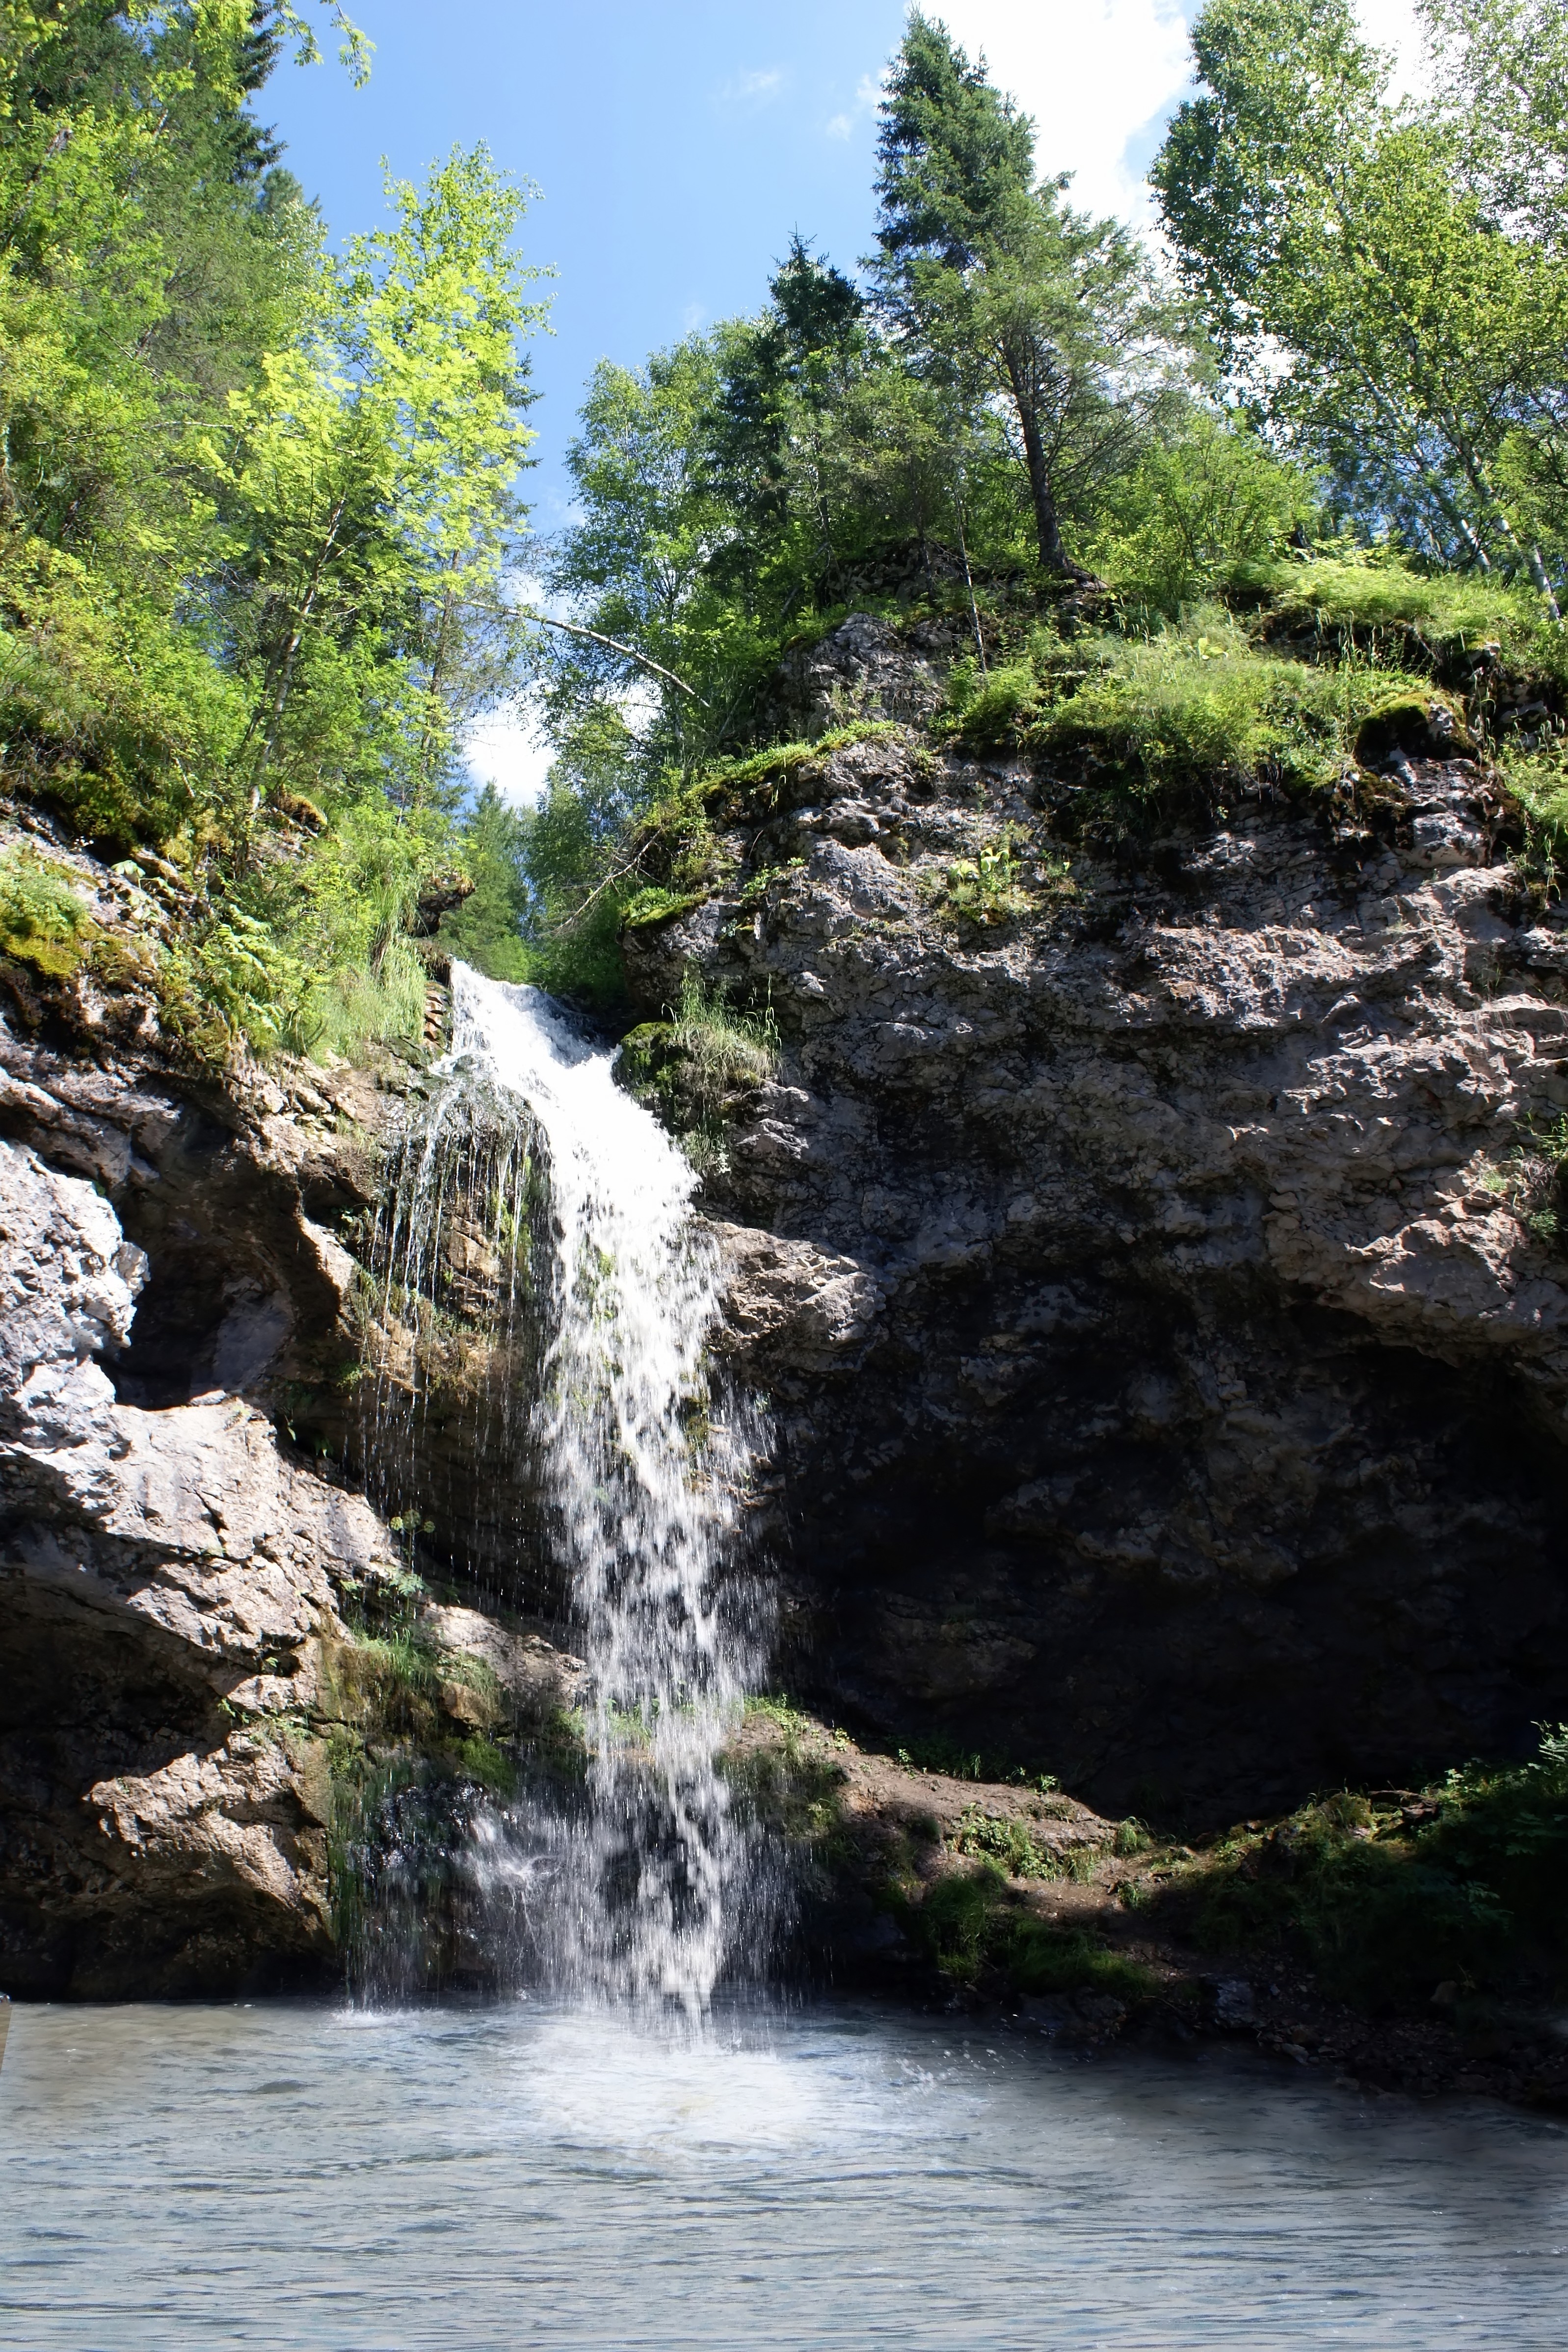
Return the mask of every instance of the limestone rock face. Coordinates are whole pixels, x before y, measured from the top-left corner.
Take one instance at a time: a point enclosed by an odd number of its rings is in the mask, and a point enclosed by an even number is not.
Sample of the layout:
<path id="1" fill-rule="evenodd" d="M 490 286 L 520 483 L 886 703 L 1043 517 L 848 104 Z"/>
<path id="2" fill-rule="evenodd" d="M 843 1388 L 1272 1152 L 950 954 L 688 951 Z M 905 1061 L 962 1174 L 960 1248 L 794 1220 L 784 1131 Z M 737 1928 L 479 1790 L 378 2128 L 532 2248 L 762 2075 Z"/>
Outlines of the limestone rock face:
<path id="1" fill-rule="evenodd" d="M 324 1748 L 304 1726 L 317 1692 L 321 1641 L 342 1637 L 335 1592 L 394 1567 L 384 1529 L 364 1502 L 281 1458 L 270 1422 L 237 1396 L 148 1411 L 119 1401 L 101 1358 L 128 1345 L 147 1263 L 99 1190 L 21 1144 L 0 1141 L 0 1966 L 10 1991 L 127 1994 L 223 1990 L 328 1959 Z"/>
<path id="2" fill-rule="evenodd" d="M 799 769 L 726 840 L 734 880 L 689 916 L 629 935 L 636 995 L 650 1015 L 675 998 L 683 965 L 774 1010 L 784 1041 L 776 1074 L 738 1112 L 706 1194 L 733 1268 L 729 1342 L 768 1391 L 781 1441 L 773 1538 L 791 1595 L 788 1682 L 885 1736 L 933 1730 L 1044 1764 L 1107 1810 L 1254 1811 L 1346 1778 L 1402 1778 L 1464 1754 L 1529 1748 L 1532 1718 L 1568 1713 L 1568 1598 L 1560 1498 L 1568 1415 L 1568 1209 L 1556 1185 L 1568 1086 L 1568 921 L 1531 899 L 1509 857 L 1497 796 L 1468 760 L 1391 753 L 1367 817 L 1252 792 L 1209 826 L 1097 848 L 1076 816 L 1083 779 L 1027 760 L 935 757 L 915 734 L 861 741 Z M 981 852 L 1005 839 L 1012 879 L 986 906 L 973 884 Z M 860 658 L 850 625 L 815 656 L 824 673 Z M 894 655 L 877 639 L 876 692 Z"/>

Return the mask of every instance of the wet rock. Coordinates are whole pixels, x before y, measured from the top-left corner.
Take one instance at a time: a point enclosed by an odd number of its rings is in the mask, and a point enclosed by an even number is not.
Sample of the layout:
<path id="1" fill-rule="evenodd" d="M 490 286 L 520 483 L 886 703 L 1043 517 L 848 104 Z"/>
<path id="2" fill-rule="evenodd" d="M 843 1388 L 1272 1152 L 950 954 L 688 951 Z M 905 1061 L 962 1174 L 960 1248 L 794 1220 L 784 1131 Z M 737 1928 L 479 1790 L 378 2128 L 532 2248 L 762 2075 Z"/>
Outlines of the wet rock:
<path id="1" fill-rule="evenodd" d="M 1256 2009 L 1253 1987 L 1249 1981 L 1240 1979 L 1223 1979 L 1214 1986 L 1213 2012 L 1215 2022 L 1222 2027 L 1238 2029 L 1249 2027 L 1256 2022 Z"/>

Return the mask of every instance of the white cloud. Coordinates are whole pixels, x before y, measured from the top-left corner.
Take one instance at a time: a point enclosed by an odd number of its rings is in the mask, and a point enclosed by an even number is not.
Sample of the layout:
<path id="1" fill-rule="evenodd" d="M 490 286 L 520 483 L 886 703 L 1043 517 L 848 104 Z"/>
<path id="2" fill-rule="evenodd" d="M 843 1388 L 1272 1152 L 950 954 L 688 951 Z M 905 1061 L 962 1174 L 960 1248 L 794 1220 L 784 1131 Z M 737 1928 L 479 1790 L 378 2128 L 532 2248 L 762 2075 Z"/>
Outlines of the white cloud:
<path id="1" fill-rule="evenodd" d="M 1142 153 L 1131 160 L 1127 151 L 1137 135 L 1173 106 L 1191 76 L 1186 20 L 1177 0 L 944 0 L 937 14 L 972 56 L 984 51 L 993 81 L 1014 95 L 1037 123 L 1037 160 L 1042 173 L 1072 172 L 1070 200 L 1081 207 L 1138 220 L 1147 216 L 1147 200 L 1142 186 Z"/>
<path id="2" fill-rule="evenodd" d="M 1195 0 L 941 0 L 935 12 L 971 55 L 984 52 L 993 81 L 1014 95 L 1037 123 L 1037 156 L 1042 173 L 1071 172 L 1070 200 L 1080 207 L 1144 224 L 1151 215 L 1142 176 L 1163 120 L 1173 110 L 1190 82 L 1187 21 L 1198 12 Z M 1420 87 L 1420 38 L 1414 0 L 1358 0 L 1369 37 L 1397 53 L 1396 88 L 1413 89 Z"/>
<path id="3" fill-rule="evenodd" d="M 464 748 L 469 771 L 479 784 L 492 783 L 503 799 L 522 805 L 532 805 L 542 794 L 553 752 L 551 747 L 538 739 L 530 722 L 514 708 L 503 707 L 475 720 L 465 732 Z"/>
<path id="4" fill-rule="evenodd" d="M 843 141 L 850 136 L 858 122 L 872 112 L 879 105 L 882 93 L 882 79 L 868 74 L 862 77 L 857 87 L 851 110 L 834 115 L 825 125 L 826 135 Z"/>
<path id="5" fill-rule="evenodd" d="M 732 107 L 751 109 L 769 104 L 784 93 L 787 78 L 783 68 L 774 68 L 742 72 L 722 86 L 718 94 L 720 100 Z"/>

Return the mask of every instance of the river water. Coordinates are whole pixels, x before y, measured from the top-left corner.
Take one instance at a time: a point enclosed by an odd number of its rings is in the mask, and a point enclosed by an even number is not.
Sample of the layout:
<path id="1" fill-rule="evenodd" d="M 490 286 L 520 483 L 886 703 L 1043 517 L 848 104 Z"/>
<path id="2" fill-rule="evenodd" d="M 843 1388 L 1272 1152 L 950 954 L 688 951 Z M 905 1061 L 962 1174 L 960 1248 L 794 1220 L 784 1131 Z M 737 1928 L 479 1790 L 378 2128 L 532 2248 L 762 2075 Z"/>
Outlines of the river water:
<path id="1" fill-rule="evenodd" d="M 1367 2097 L 1235 2055 L 1066 2057 L 1024 2033 L 847 2005 L 715 2013 L 704 2030 L 658 2030 L 622 2012 L 529 2002 L 376 2012 L 294 2001 L 236 2006 L 19 2009 L 0 2076 L 0 2342 L 18 2352 L 209 2352 L 233 2346 L 344 2352 L 512 2352 L 512 2347 L 805 2347 L 1005 2352 L 1352 2346 L 1401 2352 L 1562 2346 L 1568 2337 L 1568 2130 L 1479 2103 L 1435 2106 Z"/>

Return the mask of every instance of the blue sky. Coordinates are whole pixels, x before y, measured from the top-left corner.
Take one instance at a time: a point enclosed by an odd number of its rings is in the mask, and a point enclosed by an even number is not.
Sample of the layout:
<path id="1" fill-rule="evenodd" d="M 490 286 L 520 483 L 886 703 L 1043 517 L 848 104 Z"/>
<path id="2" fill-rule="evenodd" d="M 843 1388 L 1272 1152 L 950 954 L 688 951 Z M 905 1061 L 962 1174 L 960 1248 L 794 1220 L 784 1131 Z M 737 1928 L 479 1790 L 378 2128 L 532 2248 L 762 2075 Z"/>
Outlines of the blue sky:
<path id="1" fill-rule="evenodd" d="M 527 258 L 553 268 L 552 333 L 533 345 L 537 466 L 526 481 L 538 528 L 549 531 L 563 520 L 570 486 L 562 463 L 584 381 L 602 355 L 630 364 L 690 329 L 760 306 L 771 268 L 796 227 L 847 268 L 870 247 L 877 79 L 902 34 L 903 0 L 349 0 L 377 48 L 369 87 L 356 91 L 334 61 L 305 70 L 281 64 L 259 105 L 288 144 L 288 161 L 340 237 L 381 218 L 383 156 L 396 175 L 416 179 L 456 142 L 487 142 L 500 164 L 541 188 L 521 236 Z M 1183 0 L 938 0 L 931 8 L 1037 119 L 1041 169 L 1072 171 L 1078 201 L 1134 219 L 1144 217 L 1142 174 L 1187 79 Z M 538 783 L 542 761 L 514 721 L 501 718 L 474 740 L 474 768 L 522 794 Z M 1376 36 L 1397 39 L 1406 28 L 1412 0 L 1362 0 Z"/>

